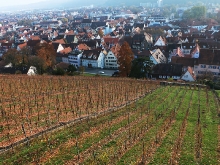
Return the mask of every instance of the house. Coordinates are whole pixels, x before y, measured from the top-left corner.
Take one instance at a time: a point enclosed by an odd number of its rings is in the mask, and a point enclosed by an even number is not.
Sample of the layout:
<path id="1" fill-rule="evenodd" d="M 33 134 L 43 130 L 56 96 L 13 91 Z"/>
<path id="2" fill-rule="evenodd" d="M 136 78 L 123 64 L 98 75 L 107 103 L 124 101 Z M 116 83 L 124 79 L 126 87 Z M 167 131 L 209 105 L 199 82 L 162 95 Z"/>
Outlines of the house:
<path id="1" fill-rule="evenodd" d="M 195 81 L 196 81 L 196 76 L 195 78 L 194 72 L 192 68 L 193 67 L 188 67 L 188 68 L 185 72 L 181 77 L 182 80 L 187 81 L 192 81 L 190 82 Z"/>
<path id="2" fill-rule="evenodd" d="M 154 45 L 155 46 L 166 46 L 167 44 L 167 42 L 165 38 L 160 36 L 156 41 Z"/>
<path id="3" fill-rule="evenodd" d="M 17 50 L 19 51 L 26 47 L 27 46 L 27 42 L 20 44 L 17 46 Z"/>
<path id="4" fill-rule="evenodd" d="M 81 60 L 82 62 L 82 66 L 92 68 L 104 68 L 104 56 L 105 56 L 101 50 L 99 49 L 95 49 L 91 50 L 84 50 L 82 54 Z"/>
<path id="5" fill-rule="evenodd" d="M 74 65 L 77 69 L 80 65 L 81 67 L 81 62 L 82 52 L 78 50 L 74 50 L 68 54 L 69 63 L 72 65 Z"/>
<path id="6" fill-rule="evenodd" d="M 158 79 L 167 79 L 171 78 L 175 80 L 179 80 L 181 78 L 182 72 L 182 65 L 180 64 L 169 64 L 162 63 L 155 65 L 152 69 L 152 77 Z"/>
<path id="7" fill-rule="evenodd" d="M 197 77 L 202 75 L 208 72 L 212 73 L 214 77 L 215 76 L 220 76 L 220 50 L 218 49 L 200 49 L 200 55 L 198 59 L 198 63 L 195 65 L 194 66 L 194 72 L 196 76 Z"/>
<path id="8" fill-rule="evenodd" d="M 193 70 L 195 64 L 196 65 L 198 63 L 198 59 L 196 58 L 191 58 L 183 57 L 173 56 L 171 59 L 171 63 L 174 64 L 182 64 L 183 66 L 183 70 L 185 71 L 189 68 L 187 67 L 191 67 Z"/>
<path id="9" fill-rule="evenodd" d="M 194 58 L 199 58 L 200 52 L 200 48 L 198 44 L 196 44 L 196 46 L 192 49 L 191 53 L 191 57 Z"/>
<path id="10" fill-rule="evenodd" d="M 145 35 L 143 34 L 135 34 L 132 38 L 131 48 L 134 49 L 140 50 L 144 49 L 144 47 Z"/>
<path id="11" fill-rule="evenodd" d="M 57 53 L 56 56 L 56 63 L 64 62 L 65 63 L 69 63 L 69 61 L 68 54 Z"/>
<path id="12" fill-rule="evenodd" d="M 32 66 L 31 65 L 27 73 L 28 76 L 32 76 L 37 74 L 37 70 L 36 67 Z"/>
<path id="13" fill-rule="evenodd" d="M 185 57 L 186 56 L 190 56 L 192 50 L 195 46 L 195 43 L 182 43 L 181 46 L 181 50 Z"/>
<path id="14" fill-rule="evenodd" d="M 115 54 L 110 50 L 111 51 L 108 51 L 106 56 L 105 57 L 105 68 L 114 69 L 118 69 L 118 67 L 117 58 Z"/>
<path id="15" fill-rule="evenodd" d="M 150 50 L 151 54 L 150 59 L 155 65 L 161 63 L 167 63 L 167 59 L 164 54 L 163 54 L 159 48 L 157 49 L 155 49 L 151 51 Z"/>
<path id="16" fill-rule="evenodd" d="M 83 19 L 80 25 L 81 28 L 90 27 L 91 27 L 92 24 L 92 20 L 90 19 Z"/>
<path id="17" fill-rule="evenodd" d="M 134 53 L 134 58 L 150 58 L 151 54 L 152 55 L 150 50 L 146 50 L 140 51 L 141 50 L 132 49 L 133 55 Z"/>

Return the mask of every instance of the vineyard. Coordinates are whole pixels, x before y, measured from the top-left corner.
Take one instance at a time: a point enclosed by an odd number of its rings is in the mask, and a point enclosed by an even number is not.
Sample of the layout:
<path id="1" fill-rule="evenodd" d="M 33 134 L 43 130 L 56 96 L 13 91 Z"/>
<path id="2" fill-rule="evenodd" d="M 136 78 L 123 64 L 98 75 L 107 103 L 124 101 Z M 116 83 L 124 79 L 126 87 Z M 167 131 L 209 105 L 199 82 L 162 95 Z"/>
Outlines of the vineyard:
<path id="1" fill-rule="evenodd" d="M 0 150 L 10 149 L 0 154 L 0 164 L 73 164 L 137 164 L 219 164 L 220 156 L 220 146 L 219 107 L 218 100 L 212 91 L 196 86 L 160 86 L 154 81 L 123 79 L 114 78 L 74 77 L 16 77 L 5 76 L 0 79 L 2 96 L 0 102 L 1 106 L 0 119 Z"/>

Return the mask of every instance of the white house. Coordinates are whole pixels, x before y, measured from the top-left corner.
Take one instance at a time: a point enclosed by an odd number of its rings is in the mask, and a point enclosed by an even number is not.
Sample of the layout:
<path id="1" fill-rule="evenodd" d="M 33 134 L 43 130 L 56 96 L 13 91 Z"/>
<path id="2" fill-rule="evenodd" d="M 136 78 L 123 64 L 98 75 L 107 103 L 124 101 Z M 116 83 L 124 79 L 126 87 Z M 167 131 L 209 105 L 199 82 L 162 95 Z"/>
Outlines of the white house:
<path id="1" fill-rule="evenodd" d="M 154 46 L 166 46 L 166 39 L 160 36 L 155 43 Z"/>
<path id="2" fill-rule="evenodd" d="M 159 48 L 151 51 L 150 52 L 151 54 L 150 59 L 155 65 L 161 63 L 166 63 L 167 62 L 167 58 L 165 56 L 161 51 Z"/>
<path id="3" fill-rule="evenodd" d="M 36 67 L 32 66 L 31 65 L 27 73 L 28 76 L 36 75 L 37 74 L 37 70 Z"/>
<path id="4" fill-rule="evenodd" d="M 181 79 L 185 81 L 195 81 L 196 79 L 196 77 L 195 77 L 193 69 L 190 67 L 189 66 L 185 73 L 181 76 Z"/>
<path id="5" fill-rule="evenodd" d="M 81 62 L 82 52 L 77 50 L 70 52 L 68 55 L 69 62 L 70 64 L 76 66 L 74 67 L 78 67 L 81 66 Z"/>
<path id="6" fill-rule="evenodd" d="M 104 68 L 104 56 L 105 56 L 103 52 L 100 50 L 95 49 L 91 50 L 84 50 L 84 53 L 83 51 L 81 59 L 82 61 L 82 66 L 86 67 L 95 68 Z"/>
<path id="7" fill-rule="evenodd" d="M 110 68 L 117 69 L 119 65 L 118 66 L 117 59 L 117 58 L 114 53 L 110 50 L 109 52 L 108 50 L 107 56 L 106 54 L 104 62 L 105 64 L 105 68 Z"/>

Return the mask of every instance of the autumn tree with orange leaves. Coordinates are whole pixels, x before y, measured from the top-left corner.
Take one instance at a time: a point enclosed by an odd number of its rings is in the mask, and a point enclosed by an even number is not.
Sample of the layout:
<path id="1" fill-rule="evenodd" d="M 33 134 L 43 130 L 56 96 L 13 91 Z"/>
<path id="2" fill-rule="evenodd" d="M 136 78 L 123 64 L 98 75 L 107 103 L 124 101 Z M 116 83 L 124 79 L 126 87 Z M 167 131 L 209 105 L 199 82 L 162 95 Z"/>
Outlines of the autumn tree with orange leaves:
<path id="1" fill-rule="evenodd" d="M 44 69 L 53 67 L 55 65 L 56 59 L 56 53 L 54 49 L 53 45 L 46 43 L 42 43 L 44 44 L 39 44 L 37 47 L 36 51 L 36 55 L 44 61 Z"/>
<path id="2" fill-rule="evenodd" d="M 128 43 L 125 41 L 122 45 L 119 51 L 118 56 L 118 62 L 119 66 L 120 76 L 124 77 L 128 77 L 130 73 L 132 65 L 132 62 L 134 58 L 134 55 Z"/>

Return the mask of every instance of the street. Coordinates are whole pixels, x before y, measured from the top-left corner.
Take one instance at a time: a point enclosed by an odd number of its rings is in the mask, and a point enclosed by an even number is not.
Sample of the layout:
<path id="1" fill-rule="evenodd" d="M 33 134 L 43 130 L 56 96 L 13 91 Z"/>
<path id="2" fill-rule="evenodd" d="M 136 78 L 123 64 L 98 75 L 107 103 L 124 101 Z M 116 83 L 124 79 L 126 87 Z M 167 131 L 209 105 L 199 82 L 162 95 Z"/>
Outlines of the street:
<path id="1" fill-rule="evenodd" d="M 112 76 L 112 74 L 117 70 L 115 69 L 110 70 L 106 69 L 92 68 L 85 68 L 85 73 L 96 74 L 104 75 L 108 76 Z M 103 72 L 105 73 L 100 73 Z"/>

